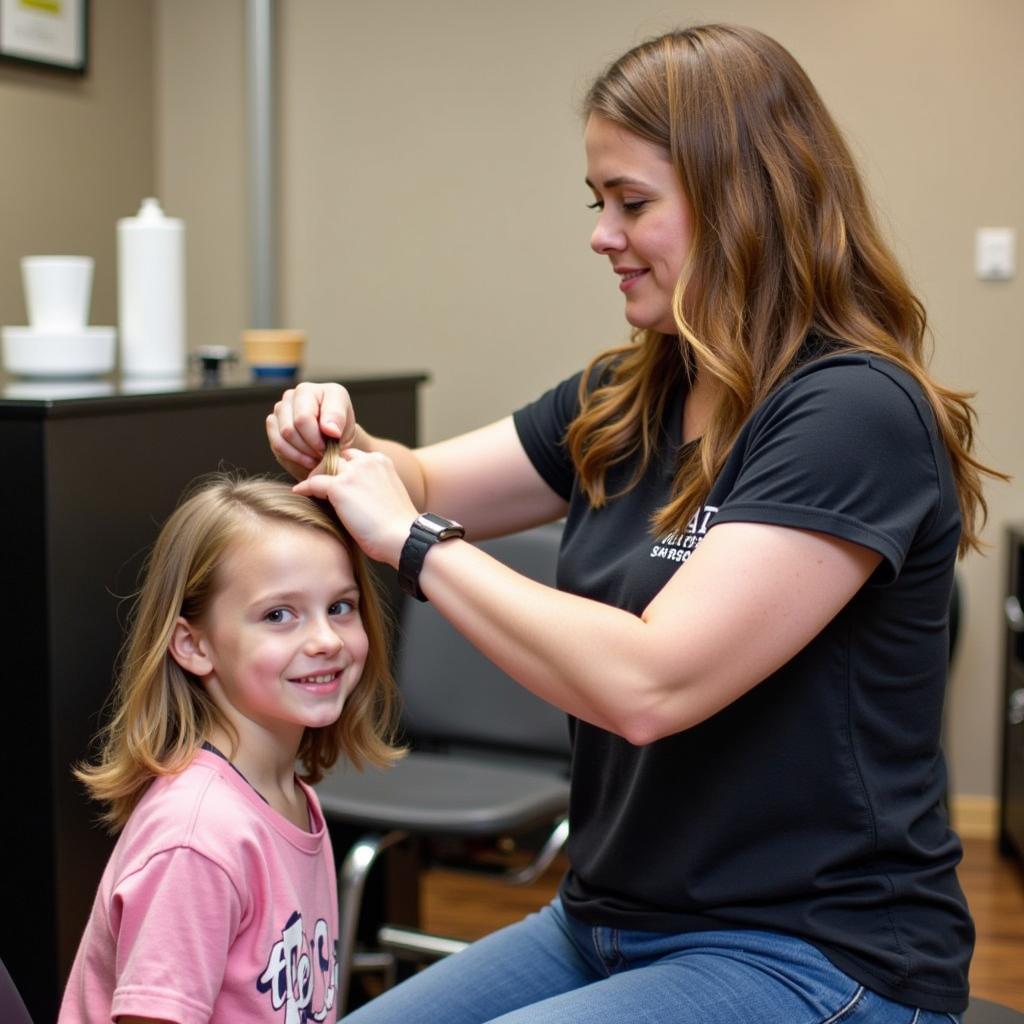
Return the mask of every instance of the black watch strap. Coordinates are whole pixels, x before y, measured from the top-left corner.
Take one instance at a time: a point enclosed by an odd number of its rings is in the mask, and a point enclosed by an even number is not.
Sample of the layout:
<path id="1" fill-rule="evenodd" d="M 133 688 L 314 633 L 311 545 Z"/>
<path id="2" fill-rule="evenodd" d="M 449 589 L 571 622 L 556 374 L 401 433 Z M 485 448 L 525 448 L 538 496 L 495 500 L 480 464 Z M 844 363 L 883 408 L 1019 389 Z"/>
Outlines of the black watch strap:
<path id="1" fill-rule="evenodd" d="M 423 513 L 413 522 L 409 535 L 400 554 L 398 569 L 399 582 L 403 591 L 424 603 L 427 599 L 419 585 L 419 578 L 427 553 L 434 544 L 446 540 L 463 537 L 466 531 L 460 524 L 431 513 Z"/>

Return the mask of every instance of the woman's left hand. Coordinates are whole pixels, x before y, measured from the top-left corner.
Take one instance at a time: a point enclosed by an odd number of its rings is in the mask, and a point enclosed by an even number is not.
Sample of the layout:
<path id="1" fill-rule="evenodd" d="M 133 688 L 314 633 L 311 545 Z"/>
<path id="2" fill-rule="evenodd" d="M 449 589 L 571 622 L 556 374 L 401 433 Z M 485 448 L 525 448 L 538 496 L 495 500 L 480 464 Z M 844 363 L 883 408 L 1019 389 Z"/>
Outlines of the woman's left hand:
<path id="1" fill-rule="evenodd" d="M 418 512 L 389 458 L 379 453 L 369 453 L 354 448 L 342 451 L 342 465 L 337 475 L 326 475 L 315 468 L 307 479 L 297 484 L 293 489 L 297 494 L 329 501 L 338 516 L 365 554 L 372 559 L 397 567 L 401 551 Z"/>

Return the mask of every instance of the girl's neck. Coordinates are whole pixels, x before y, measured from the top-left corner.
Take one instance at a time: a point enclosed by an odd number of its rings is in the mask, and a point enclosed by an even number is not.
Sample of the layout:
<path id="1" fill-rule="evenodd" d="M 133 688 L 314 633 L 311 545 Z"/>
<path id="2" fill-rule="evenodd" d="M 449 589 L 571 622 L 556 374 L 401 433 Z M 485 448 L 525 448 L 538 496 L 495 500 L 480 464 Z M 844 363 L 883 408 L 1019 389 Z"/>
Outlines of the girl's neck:
<path id="1" fill-rule="evenodd" d="M 236 740 L 226 730 L 214 725 L 205 738 L 224 755 L 252 787 L 273 809 L 304 830 L 309 830 L 308 806 L 303 792 L 296 782 L 294 767 L 301 735 L 293 747 L 284 748 L 272 742 L 248 742 L 243 733 Z"/>

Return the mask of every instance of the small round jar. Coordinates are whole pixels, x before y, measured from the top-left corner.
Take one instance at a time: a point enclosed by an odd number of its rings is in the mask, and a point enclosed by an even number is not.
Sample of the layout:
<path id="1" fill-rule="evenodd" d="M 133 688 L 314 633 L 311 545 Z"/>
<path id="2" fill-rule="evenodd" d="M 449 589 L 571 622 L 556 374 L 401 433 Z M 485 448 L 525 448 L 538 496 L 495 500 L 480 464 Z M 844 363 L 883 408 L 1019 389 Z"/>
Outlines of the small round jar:
<path id="1" fill-rule="evenodd" d="M 292 329 L 250 329 L 243 332 L 242 338 L 245 360 L 256 378 L 294 378 L 303 362 L 306 337 L 305 331 Z"/>

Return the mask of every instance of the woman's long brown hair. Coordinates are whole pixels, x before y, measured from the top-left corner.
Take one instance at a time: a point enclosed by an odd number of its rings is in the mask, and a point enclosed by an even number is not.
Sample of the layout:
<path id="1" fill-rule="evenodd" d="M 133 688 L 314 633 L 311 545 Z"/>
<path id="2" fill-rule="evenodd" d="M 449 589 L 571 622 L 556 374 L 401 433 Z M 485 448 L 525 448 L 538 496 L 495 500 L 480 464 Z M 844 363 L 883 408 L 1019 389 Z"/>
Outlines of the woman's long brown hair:
<path id="1" fill-rule="evenodd" d="M 660 532 L 680 530 L 708 494 L 749 414 L 793 371 L 810 332 L 837 341 L 839 350 L 872 353 L 899 365 L 917 380 L 930 403 L 952 462 L 963 521 L 960 552 L 980 546 L 979 533 L 987 512 L 981 474 L 1006 478 L 975 458 L 972 395 L 941 386 L 927 373 L 924 350 L 926 314 L 880 234 L 849 149 L 807 75 L 783 46 L 754 29 L 712 24 L 670 33 L 634 48 L 612 64 L 593 84 L 584 102 L 584 115 L 604 118 L 665 149 L 674 165 L 693 210 L 693 245 L 673 298 L 678 337 L 644 329 L 634 331 L 632 344 L 600 353 L 581 382 L 581 409 L 566 438 L 584 490 L 594 507 L 606 502 L 605 479 L 610 468 L 639 454 L 640 474 L 653 454 L 666 401 L 697 366 L 717 383 L 719 397 L 701 439 L 679 466 L 671 500 L 654 514 L 653 527 Z M 597 367 L 603 371 L 597 387 L 588 386 Z"/>

